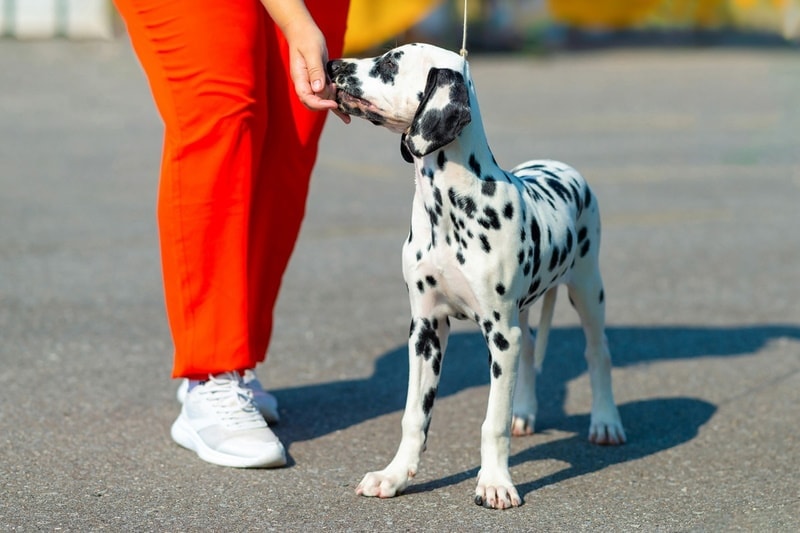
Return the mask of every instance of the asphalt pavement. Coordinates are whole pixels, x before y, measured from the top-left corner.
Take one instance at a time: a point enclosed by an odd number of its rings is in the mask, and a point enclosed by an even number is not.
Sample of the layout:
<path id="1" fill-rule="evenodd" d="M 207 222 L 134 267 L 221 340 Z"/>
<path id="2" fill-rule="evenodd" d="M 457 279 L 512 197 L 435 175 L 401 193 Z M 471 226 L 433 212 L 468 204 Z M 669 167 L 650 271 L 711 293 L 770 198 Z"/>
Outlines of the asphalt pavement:
<path id="1" fill-rule="evenodd" d="M 489 378 L 483 339 L 469 323 L 457 323 L 445 358 L 440 394 L 420 472 L 404 495 L 387 501 L 357 497 L 353 490 L 365 472 L 386 466 L 398 443 L 405 395 L 408 307 L 400 267 L 400 249 L 407 232 L 413 186 L 412 169 L 400 158 L 398 137 L 362 121 L 346 126 L 331 118 L 322 141 L 303 231 L 283 287 L 269 359 L 258 374 L 280 400 L 282 420 L 275 430 L 287 447 L 291 465 L 280 470 L 235 470 L 208 465 L 171 441 L 168 428 L 179 410 L 171 377 L 171 344 L 163 309 L 155 218 L 155 200 L 162 128 L 143 76 L 126 40 L 96 43 L 0 41 L 0 530 L 40 531 L 797 531 L 800 526 L 800 58 L 797 49 L 729 47 L 616 48 L 535 56 L 470 56 L 484 120 L 497 161 L 508 167 L 534 157 L 568 161 L 587 177 L 599 198 L 604 226 L 602 253 L 615 392 L 630 443 L 618 448 L 595 447 L 586 441 L 590 396 L 578 322 L 562 293 L 540 386 L 540 412 L 536 435 L 512 441 L 511 473 L 526 504 L 506 512 L 485 510 L 472 503 Z"/>

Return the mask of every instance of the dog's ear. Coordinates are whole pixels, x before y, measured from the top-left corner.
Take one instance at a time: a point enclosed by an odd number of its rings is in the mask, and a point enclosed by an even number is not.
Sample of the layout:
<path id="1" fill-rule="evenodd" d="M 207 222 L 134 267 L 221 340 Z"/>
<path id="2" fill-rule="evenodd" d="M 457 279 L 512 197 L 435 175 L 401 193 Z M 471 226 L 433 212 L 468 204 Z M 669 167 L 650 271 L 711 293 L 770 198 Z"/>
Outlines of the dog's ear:
<path id="1" fill-rule="evenodd" d="M 406 161 L 412 162 L 412 156 L 422 157 L 452 142 L 471 121 L 469 95 L 463 75 L 455 70 L 432 68 L 428 74 L 425 90 L 409 130 L 401 138 L 401 153 Z"/>

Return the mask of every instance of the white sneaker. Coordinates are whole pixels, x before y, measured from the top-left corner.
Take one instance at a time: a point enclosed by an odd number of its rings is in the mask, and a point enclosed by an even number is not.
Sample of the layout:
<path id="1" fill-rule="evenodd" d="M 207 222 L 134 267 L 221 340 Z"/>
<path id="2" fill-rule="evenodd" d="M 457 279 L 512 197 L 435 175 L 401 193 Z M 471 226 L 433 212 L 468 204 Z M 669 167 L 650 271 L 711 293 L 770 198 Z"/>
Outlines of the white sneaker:
<path id="1" fill-rule="evenodd" d="M 280 420 L 280 416 L 278 410 L 278 402 L 276 397 L 265 390 L 253 370 L 245 370 L 242 377 L 243 386 L 250 389 L 253 393 L 253 399 L 257 407 L 268 424 L 277 424 Z M 183 379 L 178 388 L 176 394 L 179 403 L 184 403 L 188 389 L 189 379 Z"/>
<path id="2" fill-rule="evenodd" d="M 210 376 L 208 381 L 199 384 L 186 394 L 180 414 L 171 427 L 171 436 L 175 442 L 196 452 L 201 459 L 217 465 L 242 468 L 263 468 L 284 466 L 286 462 L 285 450 L 282 444 L 270 429 L 254 403 L 252 390 L 243 386 L 242 378 L 235 372 Z"/>

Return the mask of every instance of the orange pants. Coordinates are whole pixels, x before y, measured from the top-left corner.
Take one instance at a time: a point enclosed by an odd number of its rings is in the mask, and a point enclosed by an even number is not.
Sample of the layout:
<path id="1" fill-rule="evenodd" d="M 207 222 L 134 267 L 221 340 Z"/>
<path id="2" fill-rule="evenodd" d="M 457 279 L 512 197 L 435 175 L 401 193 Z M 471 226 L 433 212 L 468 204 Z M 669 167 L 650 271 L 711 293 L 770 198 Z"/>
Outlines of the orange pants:
<path id="1" fill-rule="evenodd" d="M 175 347 L 173 376 L 205 379 L 208 374 L 251 368 L 264 360 L 272 331 L 272 315 L 281 280 L 296 241 L 304 213 L 310 178 L 326 113 L 308 111 L 296 96 L 288 72 L 288 54 L 285 40 L 258 0 L 114 0 L 125 21 L 132 44 L 145 72 L 165 128 L 158 203 L 158 218 L 167 313 Z M 307 0 L 307 7 L 326 37 L 331 58 L 341 55 L 349 0 Z"/>

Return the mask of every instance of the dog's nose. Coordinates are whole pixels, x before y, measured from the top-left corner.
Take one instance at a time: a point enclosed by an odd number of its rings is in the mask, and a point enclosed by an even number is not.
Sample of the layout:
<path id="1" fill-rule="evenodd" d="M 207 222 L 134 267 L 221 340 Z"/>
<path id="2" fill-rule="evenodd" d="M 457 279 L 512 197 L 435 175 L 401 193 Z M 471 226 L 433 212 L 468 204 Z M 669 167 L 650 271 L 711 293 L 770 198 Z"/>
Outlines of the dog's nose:
<path id="1" fill-rule="evenodd" d="M 327 62 L 326 69 L 329 77 L 332 81 L 342 68 L 344 64 L 344 61 L 338 59 L 334 59 Z"/>

